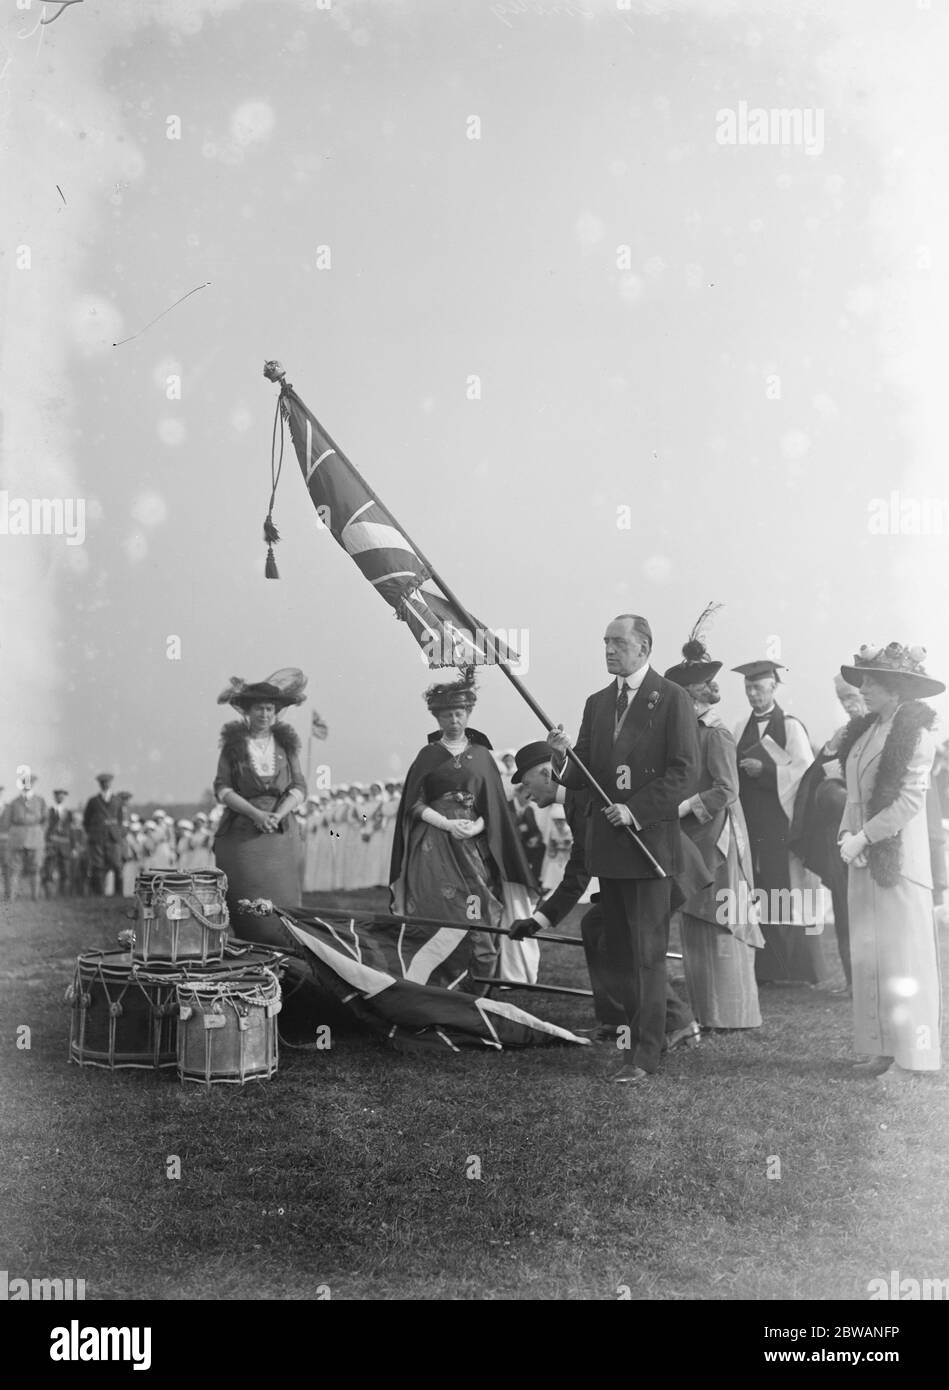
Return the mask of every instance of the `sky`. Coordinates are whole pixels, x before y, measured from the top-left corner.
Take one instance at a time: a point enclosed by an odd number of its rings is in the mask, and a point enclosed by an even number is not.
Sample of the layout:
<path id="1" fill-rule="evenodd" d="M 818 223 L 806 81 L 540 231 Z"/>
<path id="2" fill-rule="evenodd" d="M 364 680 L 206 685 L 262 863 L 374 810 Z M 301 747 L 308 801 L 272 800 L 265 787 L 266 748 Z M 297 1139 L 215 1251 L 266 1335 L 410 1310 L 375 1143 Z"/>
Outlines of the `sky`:
<path id="1" fill-rule="evenodd" d="M 515 631 L 525 657 L 523 680 L 550 716 L 575 734 L 585 696 L 605 685 L 602 630 L 617 612 L 641 612 L 653 625 L 657 669 L 670 665 L 707 602 L 724 604 L 708 634 L 730 724 L 747 710 L 735 664 L 771 654 L 789 668 L 781 699 L 820 741 L 842 720 L 831 678 L 863 643 L 921 643 L 936 676 L 949 673 L 949 527 L 943 368 L 949 305 L 945 10 L 891 0 L 670 3 L 393 0 L 157 0 L 7 6 L 0 55 L 0 118 L 5 168 L 0 315 L 1 503 L 47 498 L 84 506 L 85 535 L 15 534 L 0 507 L 0 779 L 10 795 L 20 765 L 82 800 L 103 768 L 140 801 L 198 799 L 213 779 L 225 684 L 297 665 L 309 675 L 309 702 L 288 718 L 302 734 L 315 707 L 331 731 L 311 752 L 311 771 L 336 782 L 400 774 L 433 727 L 420 695 L 432 679 L 412 638 L 316 519 L 292 454 L 276 494 L 279 581 L 265 580 L 261 526 L 267 510 L 275 389 L 261 374 L 270 357 L 467 606 L 492 625 Z M 543 736 L 543 728 L 498 670 L 485 671 L 473 723 L 502 748 Z M 801 125 L 749 143 L 748 111 L 795 110 Z"/>

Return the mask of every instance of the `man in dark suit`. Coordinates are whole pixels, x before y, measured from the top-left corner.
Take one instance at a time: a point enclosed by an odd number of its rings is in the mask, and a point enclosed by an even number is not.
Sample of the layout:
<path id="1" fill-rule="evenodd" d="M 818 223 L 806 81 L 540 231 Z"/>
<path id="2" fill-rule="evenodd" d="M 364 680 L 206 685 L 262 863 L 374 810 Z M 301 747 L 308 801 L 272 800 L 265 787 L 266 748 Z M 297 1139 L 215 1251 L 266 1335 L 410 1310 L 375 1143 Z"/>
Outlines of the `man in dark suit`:
<path id="1" fill-rule="evenodd" d="M 113 774 L 103 773 L 96 777 L 101 791 L 87 801 L 83 817 L 83 826 L 87 840 L 90 892 L 94 895 L 104 895 L 108 871 L 113 871 L 116 895 L 121 895 L 121 881 L 125 832 L 124 803 L 112 793 Z"/>
<path id="2" fill-rule="evenodd" d="M 73 813 L 65 804 L 68 793 L 66 789 L 58 788 L 53 791 L 54 803 L 48 810 L 46 830 L 46 858 L 44 872 L 48 897 L 65 896 L 74 892 L 73 877 L 75 830 Z"/>
<path id="3" fill-rule="evenodd" d="M 561 883 L 537 904 L 530 917 L 511 923 L 511 935 L 518 940 L 558 925 L 579 902 L 591 880 L 585 864 L 586 820 L 590 813 L 591 793 L 566 789 L 553 775 L 550 744 L 538 740 L 517 750 L 513 784 L 522 786 L 529 799 L 540 807 L 561 804 L 574 840 Z M 581 919 L 580 930 L 592 991 L 597 1027 L 592 1030 L 594 1041 L 617 1044 L 619 1030 L 627 1025 L 620 1003 L 610 995 L 603 916 L 598 894 L 593 895 L 590 908 Z M 664 1049 L 699 1045 L 700 1030 L 690 1008 L 677 994 L 667 976 Z M 703 887 L 708 876 L 703 872 L 695 888 Z"/>
<path id="4" fill-rule="evenodd" d="M 664 1034 L 666 971 L 672 880 L 683 864 L 678 806 L 696 790 L 700 764 L 696 720 L 686 691 L 657 674 L 648 664 L 653 639 L 648 621 L 637 615 L 623 614 L 608 624 L 604 637 L 606 663 L 612 682 L 586 701 L 575 753 L 607 794 L 616 798 L 608 807 L 593 810 L 587 819 L 586 868 L 600 880 L 610 994 L 620 1002 L 630 1031 L 630 1057 L 612 1079 L 637 1085 L 658 1070 Z M 560 727 L 547 737 L 561 765 L 557 771 L 566 786 L 579 791 L 587 785 L 582 773 L 566 757 L 569 742 Z M 664 871 L 662 878 L 626 829 L 633 829 Z"/>

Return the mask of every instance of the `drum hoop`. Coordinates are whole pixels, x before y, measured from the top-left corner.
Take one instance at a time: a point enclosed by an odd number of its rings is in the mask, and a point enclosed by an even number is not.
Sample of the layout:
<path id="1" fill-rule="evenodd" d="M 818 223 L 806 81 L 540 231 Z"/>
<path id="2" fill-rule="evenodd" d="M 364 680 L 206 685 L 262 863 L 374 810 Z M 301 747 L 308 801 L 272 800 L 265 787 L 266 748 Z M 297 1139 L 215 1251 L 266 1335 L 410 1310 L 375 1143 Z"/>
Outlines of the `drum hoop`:
<path id="1" fill-rule="evenodd" d="M 258 1005 L 266 1005 L 281 997 L 279 981 L 274 973 L 265 966 L 262 979 L 250 980 L 238 978 L 232 981 L 222 980 L 189 980 L 176 986 L 178 997 L 186 1002 L 201 1006 L 218 1002 L 229 1003 L 236 1001 Z"/>

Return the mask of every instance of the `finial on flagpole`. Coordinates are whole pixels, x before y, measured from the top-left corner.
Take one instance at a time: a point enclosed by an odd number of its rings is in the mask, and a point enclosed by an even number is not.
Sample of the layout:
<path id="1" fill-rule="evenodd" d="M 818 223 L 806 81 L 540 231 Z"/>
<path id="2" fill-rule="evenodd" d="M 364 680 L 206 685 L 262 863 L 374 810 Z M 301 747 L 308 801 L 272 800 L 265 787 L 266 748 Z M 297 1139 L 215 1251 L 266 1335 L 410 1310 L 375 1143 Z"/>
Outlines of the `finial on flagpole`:
<path id="1" fill-rule="evenodd" d="M 277 360 L 267 360 L 264 365 L 263 373 L 265 377 L 272 382 L 284 384 L 286 376 L 286 371 L 282 364 Z"/>

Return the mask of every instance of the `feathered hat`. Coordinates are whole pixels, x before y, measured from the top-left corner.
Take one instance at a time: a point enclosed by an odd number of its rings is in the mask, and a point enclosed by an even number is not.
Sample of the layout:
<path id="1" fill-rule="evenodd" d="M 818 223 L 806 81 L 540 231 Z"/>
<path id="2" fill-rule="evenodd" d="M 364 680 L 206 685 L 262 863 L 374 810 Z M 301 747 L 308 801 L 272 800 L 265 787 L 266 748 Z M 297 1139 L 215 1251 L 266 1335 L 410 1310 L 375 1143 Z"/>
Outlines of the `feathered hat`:
<path id="1" fill-rule="evenodd" d="M 304 692 L 308 679 L 299 668 L 281 668 L 263 680 L 251 683 L 232 675 L 229 685 L 217 698 L 217 704 L 229 704 L 242 711 L 257 702 L 271 702 L 279 709 L 303 703 L 307 697 Z"/>
<path id="2" fill-rule="evenodd" d="M 683 661 L 665 671 L 664 677 L 683 687 L 701 683 L 714 677 L 721 668 L 722 662 L 711 660 L 703 636 L 703 632 L 710 622 L 712 617 L 724 605 L 712 602 L 708 604 L 695 624 L 682 648 Z"/>
<path id="3" fill-rule="evenodd" d="M 424 693 L 423 697 L 430 711 L 435 714 L 445 710 L 459 708 L 471 710 L 476 703 L 477 697 L 476 692 L 474 666 L 463 667 L 461 679 L 457 681 L 436 683 L 429 687 Z"/>

